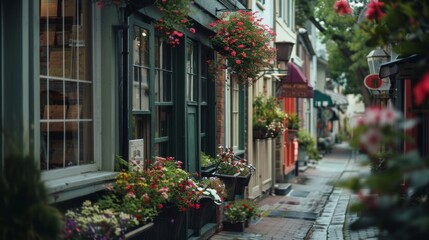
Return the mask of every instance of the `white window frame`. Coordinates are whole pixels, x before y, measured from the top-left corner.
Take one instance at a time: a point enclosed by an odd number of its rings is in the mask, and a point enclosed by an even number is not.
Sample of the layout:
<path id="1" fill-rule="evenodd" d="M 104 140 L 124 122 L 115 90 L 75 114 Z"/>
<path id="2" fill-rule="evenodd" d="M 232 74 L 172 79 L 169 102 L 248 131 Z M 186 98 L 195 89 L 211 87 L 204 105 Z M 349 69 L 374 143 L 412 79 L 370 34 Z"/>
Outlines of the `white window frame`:
<path id="1" fill-rule="evenodd" d="M 101 29 L 100 16 L 100 10 L 94 6 L 97 3 L 91 3 L 92 44 L 92 86 L 93 130 L 93 163 L 80 166 L 44 171 L 42 173 L 42 179 L 45 183 L 49 194 L 56 196 L 50 200 L 53 202 L 57 202 L 66 200 L 91 193 L 104 188 L 105 182 L 113 179 L 116 174 L 112 171 L 101 171 L 103 166 L 102 161 L 111 161 L 112 167 L 114 159 L 103 159 L 101 147 L 102 140 L 101 133 L 101 111 L 102 105 L 101 96 L 101 65 L 101 53 L 100 48 L 95 44 L 101 42 L 101 38 L 100 33 Z M 36 146 L 39 146 L 36 151 L 36 157 L 40 162 L 40 136 L 36 138 Z M 37 83 L 34 94 L 36 97 L 35 101 L 40 105 L 39 97 L 41 92 Z M 39 67 L 35 67 L 37 68 L 35 79 L 40 79 Z M 39 29 L 39 21 L 34 21 L 35 29 Z M 39 128 L 35 128 L 37 136 L 42 133 Z M 35 38 L 37 48 L 39 48 L 39 37 Z M 39 12 L 35 11 L 36 18 L 39 19 Z M 37 114 L 36 122 L 40 123 L 40 119 Z M 81 0 L 85 2 L 90 0 Z M 36 31 L 37 35 L 40 32 Z"/>

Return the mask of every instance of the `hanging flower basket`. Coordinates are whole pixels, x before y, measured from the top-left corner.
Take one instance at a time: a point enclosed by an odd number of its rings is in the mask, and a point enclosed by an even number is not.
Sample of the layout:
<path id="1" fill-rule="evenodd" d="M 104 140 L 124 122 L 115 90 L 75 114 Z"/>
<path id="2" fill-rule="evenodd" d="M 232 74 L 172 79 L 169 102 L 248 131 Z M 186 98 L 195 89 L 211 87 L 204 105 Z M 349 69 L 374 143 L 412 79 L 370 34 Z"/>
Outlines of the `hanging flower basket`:
<path id="1" fill-rule="evenodd" d="M 298 130 L 294 129 L 288 129 L 288 139 L 291 140 L 296 139 L 298 135 Z"/>
<path id="2" fill-rule="evenodd" d="M 243 11 L 239 11 L 231 13 L 226 13 L 222 15 L 221 19 L 209 24 L 216 33 L 211 39 L 211 43 L 216 51 L 224 57 L 215 62 L 209 62 L 210 69 L 214 76 L 218 73 L 228 69 L 233 77 L 240 83 L 244 85 L 248 85 L 255 82 L 264 75 L 264 70 L 271 69 L 276 55 L 276 50 L 271 45 L 275 34 L 272 30 L 262 23 L 262 19 L 257 17 L 255 13 Z"/>
<path id="3" fill-rule="evenodd" d="M 262 126 L 254 126 L 253 129 L 253 138 L 256 139 L 265 139 L 269 136 L 267 136 L 268 129 L 266 127 Z"/>

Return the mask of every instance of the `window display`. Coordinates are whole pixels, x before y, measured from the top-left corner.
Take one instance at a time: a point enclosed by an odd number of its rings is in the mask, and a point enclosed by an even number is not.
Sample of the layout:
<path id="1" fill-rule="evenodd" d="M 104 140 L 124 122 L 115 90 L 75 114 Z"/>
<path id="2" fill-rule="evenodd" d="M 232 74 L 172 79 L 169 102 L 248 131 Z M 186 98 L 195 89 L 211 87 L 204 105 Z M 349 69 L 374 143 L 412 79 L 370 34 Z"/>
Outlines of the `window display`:
<path id="1" fill-rule="evenodd" d="M 40 0 L 40 114 L 41 146 L 40 150 L 41 158 L 41 170 L 49 170 L 92 163 L 93 155 L 93 112 L 92 108 L 93 102 L 92 90 L 93 86 L 91 67 L 91 23 L 90 8 L 91 0 Z"/>

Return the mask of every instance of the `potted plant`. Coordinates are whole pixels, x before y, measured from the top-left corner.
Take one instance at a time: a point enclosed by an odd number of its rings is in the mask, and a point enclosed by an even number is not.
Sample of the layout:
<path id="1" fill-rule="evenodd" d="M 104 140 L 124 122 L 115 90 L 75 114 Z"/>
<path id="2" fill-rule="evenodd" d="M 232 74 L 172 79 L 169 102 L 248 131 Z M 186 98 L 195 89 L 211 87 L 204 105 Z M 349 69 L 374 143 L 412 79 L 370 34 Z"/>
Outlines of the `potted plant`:
<path id="1" fill-rule="evenodd" d="M 193 208 L 190 208 L 189 215 L 189 228 L 193 229 L 198 231 L 198 235 L 200 235 L 199 232 L 204 225 L 210 223 L 216 223 L 216 219 L 217 207 L 221 205 L 225 196 L 225 186 L 219 178 L 213 177 L 203 179 L 197 184 L 199 185 L 198 190 L 202 193 L 198 201 Z"/>
<path id="2" fill-rule="evenodd" d="M 288 132 L 288 136 L 289 140 L 291 140 L 297 137 L 300 126 L 300 119 L 299 119 L 297 114 L 295 113 L 290 113 L 288 116 L 287 122 Z"/>
<path id="3" fill-rule="evenodd" d="M 243 232 L 245 226 L 244 226 L 246 218 L 247 218 L 247 214 L 243 207 L 241 203 L 236 201 L 226 205 L 224 208 L 224 219 L 222 223 L 224 232 L 225 231 Z"/>
<path id="4" fill-rule="evenodd" d="M 215 170 L 216 164 L 216 159 L 208 155 L 203 152 L 202 151 L 200 155 L 201 163 L 201 173 L 202 177 L 210 177 Z"/>
<path id="5" fill-rule="evenodd" d="M 285 120 L 288 119 L 288 116 L 281 108 L 278 100 L 272 96 L 268 97 L 265 97 L 262 95 L 256 97 L 253 103 L 253 133 L 255 139 L 262 139 L 270 137 L 273 138 L 284 132 L 285 128 Z"/>
<path id="6" fill-rule="evenodd" d="M 236 201 L 236 204 L 241 207 L 246 214 L 245 227 L 248 227 L 251 220 L 254 219 L 261 217 L 261 212 L 262 212 L 257 205 L 255 201 L 248 199 L 242 199 Z"/>
<path id="7" fill-rule="evenodd" d="M 247 160 L 238 158 L 234 153 L 231 148 L 225 148 L 221 146 L 218 148 L 220 152 L 217 156 L 217 164 L 216 171 L 212 174 L 219 178 L 224 182 L 227 195 L 226 200 L 234 200 L 236 195 L 241 195 L 244 193 L 244 189 L 248 184 L 251 176 L 255 170 L 253 166 L 247 163 Z M 239 186 L 235 186 L 238 182 Z"/>
<path id="8" fill-rule="evenodd" d="M 271 69 L 273 61 L 276 56 L 276 50 L 271 45 L 275 34 L 272 30 L 262 23 L 260 18 L 255 13 L 238 10 L 240 11 L 223 14 L 220 19 L 210 24 L 210 26 L 215 33 L 211 38 L 211 42 L 215 50 L 224 57 L 214 62 L 209 62 L 211 71 L 215 74 L 228 69 L 234 78 L 240 83 L 246 85 L 254 83 L 264 74 L 263 70 Z"/>
<path id="9" fill-rule="evenodd" d="M 298 162 L 302 164 L 300 165 L 306 165 L 307 159 L 307 152 L 311 151 L 312 148 L 315 148 L 316 144 L 316 143 L 312 136 L 306 131 L 301 129 L 300 131 L 299 129 L 297 141 L 298 141 Z"/>

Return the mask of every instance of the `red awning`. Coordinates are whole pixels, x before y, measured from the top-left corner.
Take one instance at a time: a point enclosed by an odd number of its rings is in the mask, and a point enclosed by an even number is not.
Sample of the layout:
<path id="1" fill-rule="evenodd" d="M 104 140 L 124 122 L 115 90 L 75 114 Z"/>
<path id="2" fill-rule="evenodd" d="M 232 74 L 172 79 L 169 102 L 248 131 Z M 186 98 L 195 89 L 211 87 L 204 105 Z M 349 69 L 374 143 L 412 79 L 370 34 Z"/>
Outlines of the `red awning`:
<path id="1" fill-rule="evenodd" d="M 294 98 L 313 98 L 314 92 L 313 88 L 298 66 L 291 62 L 288 62 L 287 67 L 288 65 L 288 73 L 286 77 L 282 79 L 282 90 L 281 97 Z"/>

